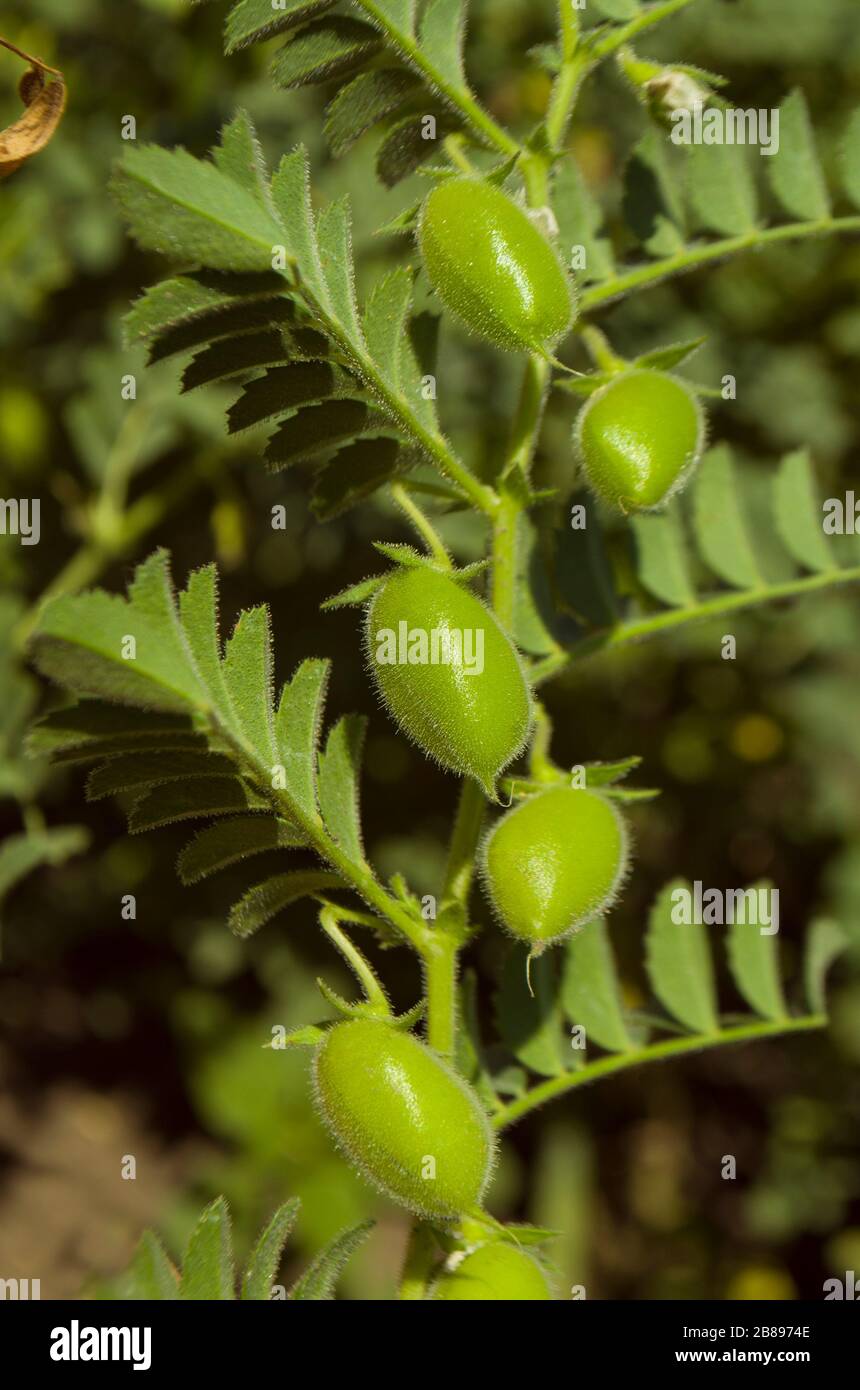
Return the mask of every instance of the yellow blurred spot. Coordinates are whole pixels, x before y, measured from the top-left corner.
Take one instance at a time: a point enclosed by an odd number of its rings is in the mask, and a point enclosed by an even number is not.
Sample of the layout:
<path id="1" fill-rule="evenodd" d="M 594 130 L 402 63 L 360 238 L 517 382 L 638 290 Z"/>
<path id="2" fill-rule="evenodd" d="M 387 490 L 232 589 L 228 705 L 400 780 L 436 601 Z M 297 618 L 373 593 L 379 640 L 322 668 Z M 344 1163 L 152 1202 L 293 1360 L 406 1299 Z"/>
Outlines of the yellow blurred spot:
<path id="1" fill-rule="evenodd" d="M 783 745 L 784 738 L 782 729 L 769 717 L 759 714 L 752 714 L 741 717 L 733 726 L 730 737 L 730 744 L 733 751 L 739 758 L 749 762 L 764 762 L 773 757 Z"/>
<path id="2" fill-rule="evenodd" d="M 687 726 L 673 729 L 663 742 L 662 755 L 664 764 L 673 776 L 680 781 L 690 783 L 705 781 L 711 775 L 714 761 L 712 751 L 703 732 L 694 727 Z"/>
<path id="3" fill-rule="evenodd" d="M 605 132 L 597 128 L 587 128 L 576 133 L 572 143 L 572 149 L 586 184 L 593 188 L 608 181 L 612 175 L 615 165 L 613 147 Z"/>
<path id="4" fill-rule="evenodd" d="M 522 105 L 525 112 L 537 116 L 543 115 L 546 111 L 552 84 L 548 74 L 538 71 L 534 71 L 524 76 L 520 85 L 520 93 Z"/>
<path id="5" fill-rule="evenodd" d="M 239 506 L 231 500 L 225 500 L 216 504 L 212 510 L 210 519 L 217 559 L 224 568 L 234 568 L 242 562 L 245 554 L 245 539 L 243 518 Z"/>
<path id="6" fill-rule="evenodd" d="M 0 392 L 0 455 L 14 471 L 25 471 L 42 456 L 47 446 L 48 432 L 48 422 L 46 413 L 38 398 L 24 387 L 8 386 Z"/>
<path id="7" fill-rule="evenodd" d="M 726 1290 L 726 1299 L 730 1301 L 753 1301 L 757 1300 L 778 1301 L 789 1301 L 796 1298 L 797 1292 L 793 1280 L 786 1271 L 774 1267 L 750 1265 L 733 1276 Z"/>

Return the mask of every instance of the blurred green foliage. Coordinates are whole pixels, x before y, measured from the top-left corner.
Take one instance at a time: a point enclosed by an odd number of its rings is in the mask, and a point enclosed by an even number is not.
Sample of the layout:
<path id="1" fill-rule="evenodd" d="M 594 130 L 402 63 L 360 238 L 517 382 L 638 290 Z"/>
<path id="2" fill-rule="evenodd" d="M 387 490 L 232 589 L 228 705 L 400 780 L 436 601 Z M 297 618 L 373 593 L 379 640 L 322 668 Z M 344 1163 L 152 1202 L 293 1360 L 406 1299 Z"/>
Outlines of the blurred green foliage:
<path id="1" fill-rule="evenodd" d="M 145 1219 L 179 1247 L 205 1199 L 226 1193 L 242 1250 L 279 1201 L 301 1196 L 295 1267 L 340 1229 L 374 1213 L 381 1223 L 343 1276 L 347 1297 L 390 1296 L 406 1226 L 348 1174 L 310 1111 L 302 1057 L 286 1056 L 276 1073 L 263 1058 L 273 1019 L 294 1025 L 325 1016 L 312 982 L 321 969 L 337 990 L 347 987 L 303 907 L 241 947 L 225 933 L 223 881 L 182 890 L 173 871 L 180 832 L 129 841 L 115 806 L 83 806 L 80 779 L 24 760 L 19 741 L 39 694 L 19 655 L 28 613 L 67 564 L 115 588 L 154 542 L 170 546 L 178 574 L 215 556 L 226 573 L 225 618 L 253 602 L 272 602 L 280 679 L 305 655 L 336 655 L 333 706 L 373 713 L 364 794 L 370 852 L 384 874 L 402 870 L 420 892 L 438 886 L 453 786 L 393 734 L 366 691 L 354 614 L 318 615 L 320 600 L 371 570 L 370 539 L 406 539 L 400 521 L 381 499 L 322 529 L 309 517 L 302 479 L 266 475 L 254 438 L 228 443 L 217 391 L 180 399 L 171 370 L 146 371 L 120 344 L 118 320 L 155 268 L 127 243 L 105 190 L 124 115 L 135 115 L 139 138 L 205 151 L 236 104 L 249 107 L 271 157 L 305 139 L 323 192 L 352 192 L 360 267 L 379 269 L 389 252 L 370 232 L 421 192 L 420 176 L 391 193 L 372 184 L 373 138 L 334 165 L 322 145 L 320 92 L 276 93 L 266 77 L 266 50 L 222 57 L 223 6 L 130 0 L 121 12 L 96 0 L 6 0 L 3 35 L 64 70 L 71 99 L 61 132 L 39 158 L 0 186 L 0 492 L 42 497 L 42 544 L 28 549 L 1 539 L 0 814 L 4 831 L 86 824 L 92 849 L 20 882 L 4 909 L 0 1074 L 9 1086 L 0 1139 L 9 1164 L 0 1194 L 0 1232 L 24 1149 L 17 1132 L 70 1082 L 141 1108 L 146 1132 L 178 1161 L 169 1184 L 140 1169 L 138 1206 L 116 1215 L 129 1251 Z M 686 1061 L 607 1083 L 535 1116 L 513 1135 L 493 1190 L 493 1210 L 565 1231 L 555 1255 L 566 1285 L 586 1285 L 590 1297 L 820 1297 L 822 1281 L 860 1260 L 860 1172 L 856 1069 L 860 1061 L 860 607 L 849 589 L 784 611 L 763 611 L 589 663 L 547 688 L 560 764 L 643 753 L 646 784 L 664 787 L 661 799 L 633 812 L 637 867 L 612 924 L 630 1005 L 645 1003 L 639 944 L 648 903 L 674 872 L 721 886 L 768 875 L 781 887 L 783 963 L 796 973 L 803 927 L 818 912 L 834 916 L 852 933 L 853 955 L 837 972 L 831 1032 Z M 711 384 L 728 371 L 739 381 L 738 402 L 714 407 L 712 434 L 764 469 L 788 448 L 810 447 L 825 497 L 856 485 L 860 351 L 860 242 L 850 239 L 771 249 L 651 290 L 610 311 L 603 323 L 621 353 L 708 334 L 690 374 Z M 860 39 L 855 0 L 701 0 L 643 43 L 643 53 L 723 71 L 737 106 L 775 105 L 792 85 L 803 87 L 829 167 L 847 114 L 860 101 Z M 550 0 L 473 0 L 468 53 L 473 80 L 498 120 L 527 123 L 544 109 L 548 79 L 522 55 L 553 36 Z M 450 332 L 440 359 L 445 428 L 478 466 L 503 429 L 515 395 L 514 365 Z M 616 72 L 604 69 L 586 93 L 571 145 L 610 221 L 617 216 L 624 165 L 640 131 L 641 111 Z M 555 399 L 542 435 L 541 481 L 567 486 L 572 401 Z M 479 522 L 456 516 L 443 524 L 449 543 L 463 562 L 481 552 Z M 0 53 L 0 125 L 15 117 L 18 65 Z M 479 939 L 471 964 L 489 972 L 504 948 L 494 932 Z M 395 1004 L 407 1008 L 418 984 L 408 962 L 393 971 Z M 97 510 L 102 544 L 81 560 L 83 522 Z M 101 1220 L 98 1198 L 80 1190 L 79 1231 Z M 140 397 L 131 411 L 120 399 L 118 379 L 139 372 Z M 737 663 L 718 658 L 724 630 L 737 635 Z M 269 507 L 287 505 L 288 531 L 271 532 Z M 121 895 L 137 896 L 136 920 L 121 919 Z M 721 1178 L 723 1155 L 737 1155 L 737 1181 Z M 59 1239 L 44 1297 L 65 1259 Z M 92 1278 L 111 1273 L 92 1256 Z"/>

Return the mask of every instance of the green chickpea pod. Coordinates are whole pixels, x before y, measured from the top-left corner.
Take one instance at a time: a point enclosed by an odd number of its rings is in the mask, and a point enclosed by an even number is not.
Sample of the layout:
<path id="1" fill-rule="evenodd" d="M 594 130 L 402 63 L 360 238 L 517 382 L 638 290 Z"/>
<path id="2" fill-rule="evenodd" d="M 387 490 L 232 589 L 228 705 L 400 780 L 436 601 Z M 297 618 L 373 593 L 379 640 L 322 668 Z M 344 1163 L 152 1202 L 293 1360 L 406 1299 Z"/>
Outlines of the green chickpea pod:
<path id="1" fill-rule="evenodd" d="M 649 369 L 632 369 L 615 376 L 589 399 L 579 415 L 575 434 L 577 450 L 589 485 L 599 498 L 627 513 L 652 510 L 665 504 L 687 479 L 702 453 L 705 436 L 704 416 L 689 387 L 671 375 Z"/>
<path id="2" fill-rule="evenodd" d="M 564 938 L 592 917 L 606 911 L 614 899 L 625 871 L 627 859 L 627 836 L 624 823 L 611 801 L 588 789 L 552 787 L 520 803 L 497 822 L 486 839 L 483 854 L 483 875 L 490 899 L 503 925 L 513 936 L 539 950 Z"/>
<path id="3" fill-rule="evenodd" d="M 488 1183 L 495 1156 L 494 1140 L 488 1119 L 475 1092 L 436 1053 L 410 1033 L 399 1031 L 382 1020 L 354 1019 L 333 1026 L 318 1047 L 314 1059 L 315 1096 L 320 1115 L 349 1161 L 374 1185 L 393 1200 L 426 1218 L 448 1223 L 477 1206 Z"/>
<path id="4" fill-rule="evenodd" d="M 481 1246 L 466 1255 L 454 1268 L 443 1273 L 434 1286 L 431 1296 L 433 1300 L 456 1301 L 555 1301 L 555 1296 L 546 1272 L 532 1254 L 513 1244 L 500 1241 Z"/>
<path id="5" fill-rule="evenodd" d="M 496 777 L 524 747 L 531 719 L 530 694 L 516 650 L 494 615 L 475 595 L 449 575 L 425 566 L 395 570 L 369 602 L 366 621 L 366 647 L 369 667 L 386 707 L 405 733 L 443 767 L 476 779 L 492 799 Z"/>
<path id="6" fill-rule="evenodd" d="M 476 177 L 453 177 L 440 182 L 427 196 L 421 211 L 417 239 L 427 274 L 441 301 L 473 332 L 507 351 L 545 352 L 570 329 L 574 315 L 574 290 L 555 250 L 524 211 L 500 189 Z"/>

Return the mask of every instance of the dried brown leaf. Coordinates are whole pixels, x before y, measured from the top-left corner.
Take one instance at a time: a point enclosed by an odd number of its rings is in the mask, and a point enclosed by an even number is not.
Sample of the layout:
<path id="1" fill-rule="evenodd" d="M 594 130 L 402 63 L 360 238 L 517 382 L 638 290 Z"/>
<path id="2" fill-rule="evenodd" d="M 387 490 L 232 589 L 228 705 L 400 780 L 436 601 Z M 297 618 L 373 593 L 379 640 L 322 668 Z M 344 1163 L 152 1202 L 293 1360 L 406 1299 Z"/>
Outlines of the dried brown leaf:
<path id="1" fill-rule="evenodd" d="M 61 121 L 66 105 L 66 87 L 61 73 L 0 37 L 0 45 L 31 64 L 19 83 L 19 92 L 26 109 L 19 119 L 0 133 L 0 178 L 8 176 L 47 145 Z M 46 80 L 49 73 L 54 80 Z"/>

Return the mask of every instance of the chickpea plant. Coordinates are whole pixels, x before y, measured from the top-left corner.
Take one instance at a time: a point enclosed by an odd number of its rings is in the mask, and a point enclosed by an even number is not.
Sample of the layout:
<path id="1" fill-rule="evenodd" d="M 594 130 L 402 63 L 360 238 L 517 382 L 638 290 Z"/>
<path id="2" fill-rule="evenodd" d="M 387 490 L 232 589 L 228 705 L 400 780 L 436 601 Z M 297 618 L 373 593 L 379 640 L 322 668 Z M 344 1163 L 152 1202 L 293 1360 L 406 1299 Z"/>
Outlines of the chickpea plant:
<path id="1" fill-rule="evenodd" d="M 147 341 L 152 359 L 189 353 L 183 388 L 234 381 L 229 432 L 267 425 L 270 468 L 312 464 L 311 509 L 321 522 L 388 488 L 414 529 L 419 547 L 379 542 L 383 569 L 323 606 L 357 606 L 370 677 L 396 726 L 461 787 L 447 866 L 432 915 L 400 874 L 384 883 L 365 854 L 358 797 L 364 720 L 347 714 L 323 732 L 328 663 L 309 655 L 275 695 L 268 609 L 246 610 L 222 643 L 215 567 L 194 571 L 177 594 L 163 550 L 139 565 L 125 598 L 98 590 L 54 598 L 44 609 L 30 646 L 35 665 L 72 697 L 35 725 L 31 748 L 67 762 L 90 763 L 88 797 L 125 796 L 132 833 L 187 820 L 201 821 L 177 865 L 188 885 L 266 849 L 314 856 L 252 886 L 229 912 L 229 929 L 245 938 L 302 897 L 317 901 L 321 928 L 355 973 L 362 997 L 349 1001 L 320 985 L 337 1022 L 295 1028 L 287 1045 L 309 1048 L 315 1104 L 348 1163 L 413 1216 L 401 1298 L 546 1300 L 557 1296 L 544 1248 L 551 1232 L 500 1224 L 485 1211 L 499 1134 L 529 1112 L 607 1073 L 709 1047 L 822 1027 L 824 972 L 842 944 L 835 923 L 814 921 L 807 936 L 806 1013 L 786 1001 L 773 937 L 735 925 L 728 933 L 728 964 L 750 1014 L 721 1019 L 706 929 L 673 921 L 671 882 L 657 897 L 646 928 L 646 968 L 663 1016 L 634 1017 L 623 1005 L 605 920 L 635 862 L 624 807 L 657 794 L 623 782 L 640 760 L 583 764 L 579 781 L 554 763 L 540 687 L 573 663 L 705 618 L 858 580 L 860 566 L 822 534 L 808 455 L 792 453 L 772 473 L 768 559 L 753 544 L 751 493 L 725 445 L 707 444 L 703 389 L 675 374 L 699 342 L 655 345 L 635 361 L 624 361 L 595 324 L 604 307 L 676 274 L 772 243 L 858 230 L 860 123 L 845 133 L 842 189 L 827 189 L 801 93 L 784 100 L 781 150 L 766 162 L 773 198 L 786 216 L 767 224 L 743 148 L 669 146 L 666 103 L 696 80 L 717 103 L 720 78 L 642 61 L 629 45 L 692 0 L 561 2 L 558 43 L 535 56 L 553 76 L 546 116 L 523 137 L 501 127 L 470 90 L 464 67 L 465 0 L 239 1 L 227 17 L 227 52 L 282 35 L 272 75 L 279 88 L 330 84 L 325 133 L 336 157 L 370 128 L 381 130 L 376 169 L 389 187 L 421 167 L 429 191 L 386 229 L 402 256 L 357 303 L 347 199 L 316 206 L 304 149 L 288 152 L 270 177 L 249 116 L 235 115 L 208 160 L 153 146 L 131 147 L 117 169 L 113 189 L 135 239 L 179 267 L 138 301 L 127 319 L 129 342 Z M 425 276 L 454 332 L 465 331 L 522 360 L 522 386 L 505 451 L 480 472 L 446 437 L 412 300 L 416 276 Z M 624 211 L 639 258 L 622 262 L 568 145 L 581 85 L 612 58 L 641 100 L 644 132 L 627 166 Z M 128 1284 L 129 1297 L 234 1297 L 228 1215 L 220 1199 L 202 1216 L 179 1276 L 154 1236 L 146 1236 Z M 477 1023 L 474 975 L 460 971 L 461 952 L 493 920 L 515 939 L 498 1000 L 499 1043 L 515 1066 L 493 1071 Z M 549 393 L 580 409 L 562 465 L 588 522 L 576 530 L 557 525 L 570 500 L 537 488 L 532 471 Z M 357 941 L 372 932 L 415 953 L 423 965 L 424 995 L 400 1018 Z M 464 508 L 484 519 L 489 539 L 484 561 L 458 570 L 433 519 Z M 241 1294 L 268 1298 L 296 1204 L 286 1204 L 262 1238 Z M 288 1297 L 331 1298 L 337 1273 L 365 1231 L 359 1228 L 325 1251 Z M 603 537 L 608 528 L 623 537 L 628 556 L 623 597 Z M 557 612 L 537 603 L 531 577 L 542 564 Z M 564 1025 L 578 1025 L 588 1048 L 570 1048 Z M 555 549 L 536 548 L 537 531 L 555 532 Z"/>

